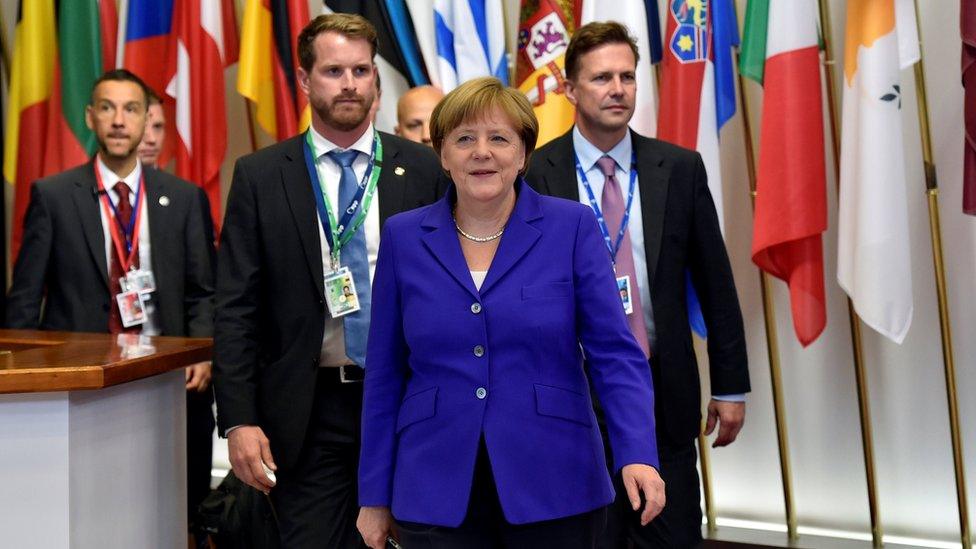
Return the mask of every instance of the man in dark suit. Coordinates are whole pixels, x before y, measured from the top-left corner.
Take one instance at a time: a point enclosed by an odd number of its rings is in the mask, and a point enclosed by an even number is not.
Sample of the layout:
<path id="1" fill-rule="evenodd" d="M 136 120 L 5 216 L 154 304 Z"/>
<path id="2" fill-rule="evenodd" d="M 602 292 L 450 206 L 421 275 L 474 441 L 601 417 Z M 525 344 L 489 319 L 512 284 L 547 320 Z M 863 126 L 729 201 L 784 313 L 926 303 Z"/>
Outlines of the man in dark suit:
<path id="1" fill-rule="evenodd" d="M 446 188 L 439 163 L 430 148 L 374 131 L 369 114 L 375 95 L 377 37 L 373 25 L 358 15 L 332 14 L 316 17 L 298 36 L 298 83 L 312 107 L 310 131 L 240 159 L 235 168 L 219 250 L 215 331 L 215 379 L 219 432 L 227 436 L 232 467 L 243 482 L 271 494 L 284 547 L 355 547 L 362 544 L 355 527 L 358 512 L 357 479 L 365 338 L 369 323 L 370 283 L 382 225 L 391 214 L 434 202 Z M 346 285 L 355 298 L 342 291 Z"/>
<path id="2" fill-rule="evenodd" d="M 198 187 L 139 162 L 137 151 L 147 120 L 148 89 L 138 77 L 125 70 L 112 70 L 97 79 L 85 117 L 98 142 L 98 153 L 91 162 L 34 183 L 24 226 L 24 237 L 13 271 L 13 281 L 9 292 L 6 325 L 11 328 L 96 332 L 132 332 L 148 335 L 208 337 L 212 334 L 214 258 L 212 227 L 206 195 Z M 209 394 L 210 364 L 206 362 L 187 367 L 188 429 L 202 434 L 189 438 L 188 450 L 191 470 L 201 471 L 188 488 L 190 516 L 209 488 L 210 442 L 214 425 Z M 136 282 L 133 273 L 150 274 L 156 291 L 142 292 L 121 285 Z M 145 322 L 129 326 L 123 310 L 126 305 L 141 305 Z"/>
<path id="3" fill-rule="evenodd" d="M 743 325 L 732 274 L 701 157 L 697 153 L 636 134 L 627 128 L 635 107 L 637 46 L 625 27 L 615 22 L 585 24 L 574 34 L 566 54 L 566 95 L 576 108 L 575 128 L 535 152 L 526 178 L 532 186 L 544 193 L 590 204 L 601 219 L 602 231 L 612 251 L 620 287 L 628 290 L 632 310 L 628 316 L 631 328 L 648 354 L 655 391 L 655 409 L 661 472 L 666 484 L 666 506 L 660 516 L 642 529 L 617 476 L 617 498 L 609 517 L 604 547 L 627 547 L 628 540 L 637 547 L 692 547 L 701 543 L 701 516 L 695 445 L 701 419 L 699 374 L 691 339 L 686 302 L 686 271 L 698 292 L 707 326 L 712 399 L 708 405 L 707 433 L 720 425 L 715 447 L 732 443 L 742 425 L 749 382 Z"/>

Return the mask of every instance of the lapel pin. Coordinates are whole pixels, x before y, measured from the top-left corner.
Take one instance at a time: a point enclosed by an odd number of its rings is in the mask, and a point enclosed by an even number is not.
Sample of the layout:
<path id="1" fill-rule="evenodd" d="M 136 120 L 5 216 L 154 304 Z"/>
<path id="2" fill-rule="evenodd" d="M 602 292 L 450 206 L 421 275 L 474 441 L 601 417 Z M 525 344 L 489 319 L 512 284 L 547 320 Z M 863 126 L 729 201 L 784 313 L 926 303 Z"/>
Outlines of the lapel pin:
<path id="1" fill-rule="evenodd" d="M 165 207 L 169 205 L 170 204 L 170 200 L 167 195 L 166 197 L 165 195 L 160 197 L 158 201 L 159 205 Z"/>
<path id="2" fill-rule="evenodd" d="M 401 176 L 405 174 L 405 170 L 402 166 L 397 166 L 394 171 L 394 172 L 397 176 Z"/>

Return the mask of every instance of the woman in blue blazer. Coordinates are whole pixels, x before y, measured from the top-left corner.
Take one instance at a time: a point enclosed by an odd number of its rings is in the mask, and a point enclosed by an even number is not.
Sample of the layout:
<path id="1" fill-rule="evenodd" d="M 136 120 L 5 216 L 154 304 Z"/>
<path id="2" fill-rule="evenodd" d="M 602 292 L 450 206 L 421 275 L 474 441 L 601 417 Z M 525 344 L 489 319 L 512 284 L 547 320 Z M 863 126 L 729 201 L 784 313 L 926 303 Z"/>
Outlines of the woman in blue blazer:
<path id="1" fill-rule="evenodd" d="M 604 404 L 616 469 L 621 469 L 635 510 L 642 491 L 646 502 L 642 519 L 645 524 L 664 507 L 664 486 L 657 472 L 652 385 L 645 355 L 629 331 L 607 251 L 592 211 L 580 203 L 540 196 L 520 180 L 539 128 L 526 96 L 490 77 L 466 82 L 446 96 L 431 115 L 432 144 L 455 185 L 434 205 L 390 217 L 383 230 L 372 292 L 372 316 L 367 352 L 359 483 L 360 529 L 369 547 L 381 548 L 395 531 L 405 547 L 593 547 L 605 523 L 605 508 L 615 497 L 589 395 L 590 382 Z"/>

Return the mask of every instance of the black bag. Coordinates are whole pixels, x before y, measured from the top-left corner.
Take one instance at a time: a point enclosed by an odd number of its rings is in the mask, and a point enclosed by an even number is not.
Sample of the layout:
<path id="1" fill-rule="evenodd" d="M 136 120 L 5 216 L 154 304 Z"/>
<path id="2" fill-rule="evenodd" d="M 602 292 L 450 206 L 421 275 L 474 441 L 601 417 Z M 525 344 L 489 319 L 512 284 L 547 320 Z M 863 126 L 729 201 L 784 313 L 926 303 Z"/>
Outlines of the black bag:
<path id="1" fill-rule="evenodd" d="M 278 530 L 272 505 L 264 494 L 240 481 L 231 470 L 217 488 L 208 495 L 198 508 L 200 528 L 211 536 L 218 549 L 281 549 Z"/>

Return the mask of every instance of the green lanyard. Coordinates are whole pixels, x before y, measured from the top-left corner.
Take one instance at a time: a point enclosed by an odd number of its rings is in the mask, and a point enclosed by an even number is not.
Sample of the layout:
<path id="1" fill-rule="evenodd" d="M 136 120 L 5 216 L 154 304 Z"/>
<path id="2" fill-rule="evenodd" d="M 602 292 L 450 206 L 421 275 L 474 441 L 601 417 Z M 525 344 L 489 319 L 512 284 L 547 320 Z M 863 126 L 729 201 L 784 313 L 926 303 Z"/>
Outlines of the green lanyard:
<path id="1" fill-rule="evenodd" d="M 360 191 L 353 200 L 362 200 L 362 206 L 354 216 L 354 211 L 345 211 L 341 219 L 337 219 L 324 183 L 325 178 L 320 165 L 319 158 L 309 129 L 306 133 L 306 162 L 313 185 L 313 190 L 320 219 L 324 228 L 327 224 L 330 230 L 325 234 L 331 249 L 332 270 L 338 270 L 341 248 L 351 240 L 356 232 L 363 224 L 374 196 L 382 169 L 383 147 L 379 134 L 374 130 L 373 143 L 368 168 L 359 184 Z"/>

